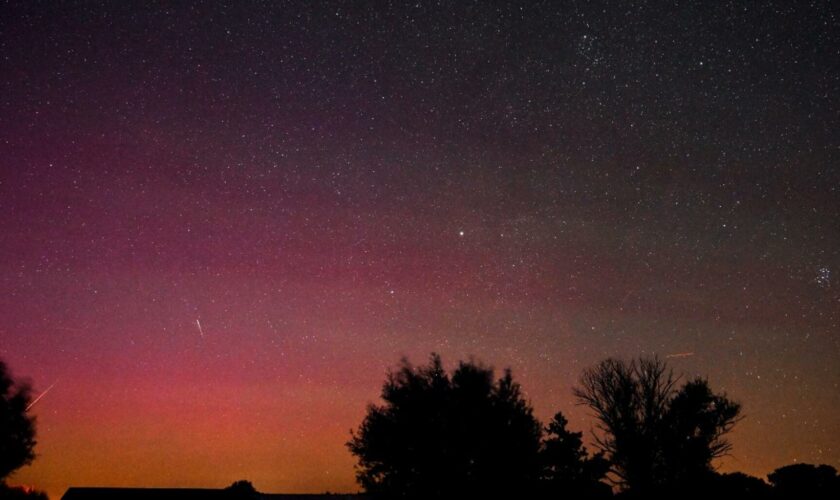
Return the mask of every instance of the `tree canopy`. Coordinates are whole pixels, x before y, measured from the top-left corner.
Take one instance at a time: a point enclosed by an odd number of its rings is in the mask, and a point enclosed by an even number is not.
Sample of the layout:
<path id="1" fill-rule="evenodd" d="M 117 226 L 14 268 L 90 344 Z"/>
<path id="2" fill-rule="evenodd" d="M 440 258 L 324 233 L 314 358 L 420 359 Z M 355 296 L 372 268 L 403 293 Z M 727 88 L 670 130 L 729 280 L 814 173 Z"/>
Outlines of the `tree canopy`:
<path id="1" fill-rule="evenodd" d="M 496 380 L 493 370 L 476 362 L 461 362 L 450 375 L 444 369 L 439 355 L 432 355 L 428 365 L 416 367 L 404 360 L 397 370 L 389 374 L 382 390 L 383 405 L 369 404 L 366 417 L 348 444 L 349 450 L 358 457 L 357 478 L 368 494 L 390 498 L 517 498 L 556 497 L 557 493 L 574 492 L 576 498 L 599 498 L 611 495 L 609 486 L 600 482 L 609 467 L 602 456 L 589 457 L 582 443 L 582 434 L 566 430 L 567 421 L 560 412 L 544 430 L 508 369 Z"/>
<path id="2" fill-rule="evenodd" d="M 541 426 L 510 372 L 495 381 L 493 370 L 472 362 L 461 362 L 450 378 L 443 367 L 440 357 L 434 354 L 427 366 L 415 367 L 404 360 L 398 370 L 389 374 L 382 390 L 383 405 L 370 404 L 366 417 L 348 444 L 350 451 L 358 457 L 357 478 L 368 493 L 404 498 L 439 498 L 507 493 L 515 494 L 531 490 L 540 474 L 539 457 Z"/>
<path id="3" fill-rule="evenodd" d="M 835 468 L 829 465 L 817 465 L 798 463 L 779 468 L 767 476 L 779 498 L 805 498 L 817 500 L 838 498 L 840 494 L 840 479 Z"/>
<path id="4" fill-rule="evenodd" d="M 14 381 L 4 362 L 0 359 L 0 481 L 5 480 L 11 473 L 19 468 L 32 462 L 34 458 L 35 434 L 35 418 L 26 412 L 31 400 L 31 391 L 28 384 Z"/>
<path id="5" fill-rule="evenodd" d="M 573 498 L 608 498 L 612 495 L 610 487 L 602 482 L 609 469 L 609 463 L 600 453 L 590 457 L 583 444 L 582 433 L 569 431 L 567 427 L 568 421 L 559 411 L 546 428 L 546 438 L 543 445 L 544 482 L 542 490 L 549 499 L 567 495 Z"/>
<path id="6" fill-rule="evenodd" d="M 231 500 L 255 500 L 261 498 L 262 495 L 258 492 L 251 482 L 247 480 L 237 480 L 225 489 L 226 497 Z"/>

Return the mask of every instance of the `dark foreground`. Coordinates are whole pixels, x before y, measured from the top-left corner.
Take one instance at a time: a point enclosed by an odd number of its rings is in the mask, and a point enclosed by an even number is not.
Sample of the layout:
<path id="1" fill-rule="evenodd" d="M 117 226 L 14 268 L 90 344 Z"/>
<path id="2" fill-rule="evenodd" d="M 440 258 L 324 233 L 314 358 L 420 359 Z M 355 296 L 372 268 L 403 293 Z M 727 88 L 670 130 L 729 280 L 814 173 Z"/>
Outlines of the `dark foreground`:
<path id="1" fill-rule="evenodd" d="M 357 500 L 364 497 L 362 495 L 348 494 L 269 494 L 254 492 L 239 492 L 228 489 L 144 488 L 94 488 L 72 487 L 63 495 L 62 500 L 242 500 L 247 499 L 262 500 Z"/>

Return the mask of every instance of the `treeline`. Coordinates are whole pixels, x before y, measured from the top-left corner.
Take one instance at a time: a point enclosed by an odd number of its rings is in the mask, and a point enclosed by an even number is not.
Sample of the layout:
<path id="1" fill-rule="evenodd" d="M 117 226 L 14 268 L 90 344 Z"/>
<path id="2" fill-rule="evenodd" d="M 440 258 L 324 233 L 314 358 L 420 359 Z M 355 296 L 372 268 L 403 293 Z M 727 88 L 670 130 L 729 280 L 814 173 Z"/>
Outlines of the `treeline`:
<path id="1" fill-rule="evenodd" d="M 588 407 L 595 418 L 594 451 L 585 449 L 581 432 L 569 431 L 567 419 L 559 411 L 546 426 L 538 420 L 509 369 L 497 380 L 492 369 L 475 362 L 461 362 L 451 374 L 444 370 L 440 357 L 434 354 L 427 365 L 416 367 L 404 360 L 400 367 L 389 374 L 382 388 L 382 404 L 369 404 L 366 416 L 347 444 L 357 459 L 357 480 L 369 497 L 388 499 L 607 499 L 710 498 L 716 496 L 744 499 L 840 499 L 840 479 L 835 468 L 827 465 L 794 464 L 777 469 L 764 480 L 741 473 L 720 474 L 714 470 L 714 461 L 732 450 L 727 436 L 741 418 L 741 406 L 724 394 L 713 393 L 706 379 L 679 380 L 663 361 L 654 358 L 628 361 L 608 359 L 584 371 L 574 392 L 577 402 Z M 29 385 L 14 382 L 0 360 L 0 499 L 45 500 L 45 494 L 25 488 L 7 486 L 5 480 L 12 472 L 34 460 L 35 420 L 27 411 L 32 399 Z M 240 481 L 224 491 L 231 498 L 256 498 L 261 496 L 247 481 Z"/>
<path id="2" fill-rule="evenodd" d="M 357 459 L 357 479 L 362 488 L 373 498 L 429 499 L 482 498 L 584 499 L 631 498 L 708 498 L 719 495 L 747 499 L 808 499 L 839 498 L 840 480 L 834 467 L 797 464 L 779 468 L 768 476 L 769 482 L 741 473 L 719 474 L 713 462 L 731 451 L 727 435 L 741 418 L 740 404 L 711 390 L 707 379 L 697 378 L 680 383 L 666 363 L 656 358 L 627 361 L 608 359 L 584 371 L 573 393 L 578 403 L 588 406 L 596 420 L 593 452 L 584 447 L 582 433 L 568 430 L 566 418 L 559 411 L 546 426 L 538 420 L 509 369 L 497 380 L 492 369 L 475 362 L 461 362 L 451 374 L 445 371 L 439 356 L 433 354 L 427 366 L 413 366 L 406 360 L 387 377 L 382 389 L 382 404 L 369 404 L 366 416 L 347 444 Z"/>

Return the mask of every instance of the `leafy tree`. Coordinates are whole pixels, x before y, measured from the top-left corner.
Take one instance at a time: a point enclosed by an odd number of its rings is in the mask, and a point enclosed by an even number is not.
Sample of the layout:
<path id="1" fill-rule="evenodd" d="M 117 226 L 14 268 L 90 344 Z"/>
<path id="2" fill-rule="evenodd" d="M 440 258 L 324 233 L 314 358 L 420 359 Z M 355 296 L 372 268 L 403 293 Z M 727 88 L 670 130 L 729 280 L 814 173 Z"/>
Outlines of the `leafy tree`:
<path id="1" fill-rule="evenodd" d="M 510 372 L 495 381 L 493 370 L 472 362 L 461 362 L 450 378 L 444 369 L 439 356 L 433 354 L 428 365 L 415 368 L 404 359 L 398 370 L 389 374 L 382 390 L 383 405 L 370 404 L 365 419 L 348 443 L 349 450 L 358 458 L 357 480 L 368 493 L 391 498 L 463 498 L 528 496 L 539 479 L 541 426 Z"/>
<path id="2" fill-rule="evenodd" d="M 738 420 L 740 406 L 721 395 L 712 394 L 705 379 L 697 379 L 685 384 L 677 391 L 674 374 L 660 359 L 642 359 L 626 362 L 609 358 L 592 368 L 585 370 L 575 394 L 579 402 L 590 407 L 598 421 L 596 443 L 609 461 L 616 481 L 626 490 L 638 495 L 647 495 L 677 488 L 689 488 L 713 475 L 712 460 L 726 454 L 731 447 L 725 436 Z"/>
<path id="3" fill-rule="evenodd" d="M 723 396 L 714 394 L 710 389 L 707 381 L 699 378 L 686 383 L 671 399 L 666 413 L 663 446 L 666 480 L 669 484 L 696 485 L 708 478 L 712 471 L 712 460 L 720 457 L 731 451 L 731 444 L 724 438 L 738 420 L 740 406 Z"/>
<path id="4" fill-rule="evenodd" d="M 247 500 L 260 498 L 261 496 L 250 481 L 244 480 L 237 480 L 225 489 L 225 497 L 232 500 Z"/>
<path id="5" fill-rule="evenodd" d="M 35 438 L 35 418 L 26 412 L 31 399 L 31 390 L 27 384 L 14 382 L 4 362 L 0 361 L 0 481 L 5 480 L 13 471 L 32 462 L 35 456 L 33 450 L 36 443 Z"/>
<path id="6" fill-rule="evenodd" d="M 768 484 L 759 478 L 755 477 L 739 472 L 719 474 L 714 474 L 708 483 L 707 487 L 698 489 L 699 494 L 695 497 L 712 498 L 710 497 L 732 498 L 736 498 L 740 500 L 761 500 L 771 498 L 772 490 Z"/>
<path id="7" fill-rule="evenodd" d="M 767 476 L 774 489 L 775 497 L 785 499 L 797 499 L 801 498 L 814 499 L 834 499 L 840 497 L 840 479 L 835 468 L 828 465 L 816 465 L 800 463 L 786 466 L 777 469 Z"/>
<path id="8" fill-rule="evenodd" d="M 553 498 L 564 496 L 582 499 L 608 498 L 612 495 L 610 487 L 602 482 L 609 469 L 609 464 L 599 452 L 590 458 L 582 442 L 582 433 L 568 431 L 567 427 L 568 421 L 559 411 L 546 428 L 547 437 L 544 442 L 542 453 L 544 469 L 544 491 L 547 497 Z"/>

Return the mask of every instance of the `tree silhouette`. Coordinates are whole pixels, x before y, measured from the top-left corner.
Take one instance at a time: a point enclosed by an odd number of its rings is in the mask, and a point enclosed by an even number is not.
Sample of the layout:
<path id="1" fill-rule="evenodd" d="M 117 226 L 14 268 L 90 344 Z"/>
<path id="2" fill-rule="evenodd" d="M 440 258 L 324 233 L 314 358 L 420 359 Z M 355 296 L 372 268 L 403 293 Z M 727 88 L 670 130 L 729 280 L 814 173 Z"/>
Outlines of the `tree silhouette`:
<path id="1" fill-rule="evenodd" d="M 761 500 L 771 498 L 772 492 L 770 485 L 758 478 L 739 472 L 719 474 L 714 474 L 708 482 L 705 488 L 697 488 L 698 494 L 694 496 L 697 498 L 702 497 L 709 498 L 713 497 L 732 498 L 736 498 L 742 500 Z"/>
<path id="2" fill-rule="evenodd" d="M 643 358 L 629 362 L 613 359 L 607 359 L 594 367 L 584 371 L 578 388 L 574 392 L 579 402 L 590 407 L 598 421 L 599 432 L 596 436 L 596 443 L 610 462 L 615 481 L 627 491 L 642 496 L 680 488 L 688 488 L 710 478 L 713 473 L 711 462 L 729 451 L 730 445 L 725 437 L 737 421 L 741 406 L 722 395 L 713 394 L 704 379 L 697 379 L 687 383 L 677 390 L 674 375 L 664 362 L 656 358 L 650 359 Z"/>
<path id="3" fill-rule="evenodd" d="M 48 500 L 46 493 L 26 487 L 16 486 L 9 486 L 0 482 L 0 499 L 5 500 Z"/>
<path id="4" fill-rule="evenodd" d="M 600 453 L 590 457 L 582 443 L 582 433 L 570 431 L 566 428 L 568 421 L 559 411 L 546 428 L 547 437 L 544 442 L 542 453 L 544 469 L 543 477 L 544 483 L 542 490 L 547 498 L 554 498 L 562 496 L 583 499 L 608 498 L 612 495 L 610 487 L 602 482 L 609 469 L 609 464 Z"/>
<path id="5" fill-rule="evenodd" d="M 816 500 L 823 499 L 834 499 L 840 497 L 840 480 L 834 467 L 826 465 L 802 464 L 789 465 L 779 468 L 767 476 L 774 488 L 775 498 L 792 499 L 804 498 Z"/>
<path id="6" fill-rule="evenodd" d="M 0 360 L 0 481 L 4 480 L 15 470 L 32 462 L 35 456 L 33 450 L 36 443 L 35 438 L 35 419 L 26 412 L 31 399 L 29 385 L 24 383 L 15 383 L 4 362 Z"/>
<path id="7" fill-rule="evenodd" d="M 246 480 L 237 480 L 225 489 L 225 497 L 234 500 L 251 500 L 260 498 L 261 496 L 250 481 Z"/>
<path id="8" fill-rule="evenodd" d="M 503 377 L 494 381 L 493 370 L 472 362 L 461 362 L 450 378 L 444 370 L 439 356 L 433 354 L 428 365 L 415 368 L 405 360 L 397 371 L 389 374 L 382 390 L 383 405 L 369 405 L 365 419 L 348 444 L 349 450 L 358 457 L 357 480 L 369 494 L 393 498 L 424 498 L 513 497 L 527 495 L 534 489 L 540 473 L 540 450 L 541 426 L 510 372 L 506 371 Z"/>
<path id="9" fill-rule="evenodd" d="M 574 393 L 579 402 L 592 408 L 599 423 L 600 435 L 595 436 L 596 444 L 611 462 L 611 471 L 617 478 L 616 482 L 626 488 L 641 492 L 647 492 L 653 489 L 659 457 L 657 452 L 660 429 L 667 410 L 667 404 L 675 383 L 672 373 L 661 363 L 655 360 L 642 359 L 628 363 L 614 359 L 606 359 L 593 368 L 585 370 L 580 381 L 581 387 L 575 389 Z"/>
<path id="10" fill-rule="evenodd" d="M 712 470 L 712 460 L 721 457 L 730 451 L 732 445 L 724 438 L 738 420 L 740 406 L 723 396 L 713 394 L 706 380 L 698 378 L 685 384 L 670 401 L 664 421 L 663 452 L 665 482 L 674 485 L 696 485 L 708 479 Z"/>

